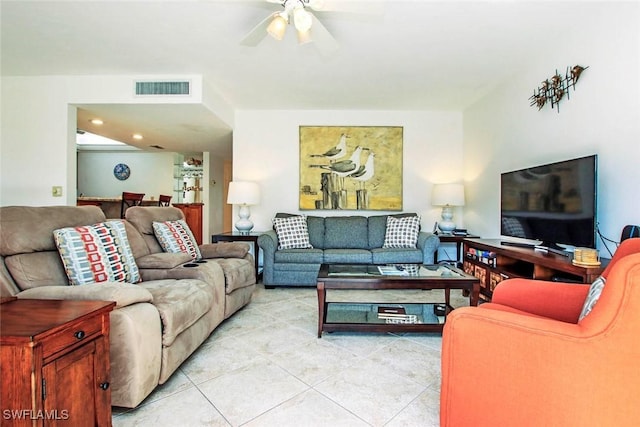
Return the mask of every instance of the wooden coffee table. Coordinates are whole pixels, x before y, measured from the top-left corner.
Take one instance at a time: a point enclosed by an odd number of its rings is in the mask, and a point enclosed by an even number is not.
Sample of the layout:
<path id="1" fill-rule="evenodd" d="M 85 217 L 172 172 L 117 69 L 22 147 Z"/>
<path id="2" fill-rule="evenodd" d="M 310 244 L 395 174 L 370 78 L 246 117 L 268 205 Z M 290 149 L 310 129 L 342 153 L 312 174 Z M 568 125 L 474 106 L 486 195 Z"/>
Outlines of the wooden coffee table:
<path id="1" fill-rule="evenodd" d="M 450 265 L 425 265 L 407 264 L 378 266 L 369 265 L 321 264 L 317 281 L 318 307 L 318 338 L 322 336 L 322 331 L 393 332 L 442 332 L 445 317 L 453 308 L 450 303 L 450 292 L 453 288 L 469 292 L 470 305 L 477 306 L 479 296 L 479 280 Z M 428 290 L 443 289 L 445 296 L 443 303 L 393 302 L 327 302 L 327 290 L 384 290 L 399 289 L 403 290 L 414 289 Z M 404 315 L 391 319 L 381 318 L 386 316 L 377 313 L 398 307 L 400 313 Z M 438 306 L 438 313 L 434 309 L 434 305 Z"/>

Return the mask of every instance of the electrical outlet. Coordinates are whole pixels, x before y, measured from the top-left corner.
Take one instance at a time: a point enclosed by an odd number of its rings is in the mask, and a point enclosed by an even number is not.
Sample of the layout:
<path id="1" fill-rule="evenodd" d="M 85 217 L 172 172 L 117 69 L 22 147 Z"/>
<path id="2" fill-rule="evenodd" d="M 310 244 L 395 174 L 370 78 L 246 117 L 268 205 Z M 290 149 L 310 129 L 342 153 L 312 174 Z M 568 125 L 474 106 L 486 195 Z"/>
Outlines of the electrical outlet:
<path id="1" fill-rule="evenodd" d="M 63 193 L 63 187 L 61 186 L 53 186 L 52 189 L 52 196 L 55 197 L 62 197 Z"/>

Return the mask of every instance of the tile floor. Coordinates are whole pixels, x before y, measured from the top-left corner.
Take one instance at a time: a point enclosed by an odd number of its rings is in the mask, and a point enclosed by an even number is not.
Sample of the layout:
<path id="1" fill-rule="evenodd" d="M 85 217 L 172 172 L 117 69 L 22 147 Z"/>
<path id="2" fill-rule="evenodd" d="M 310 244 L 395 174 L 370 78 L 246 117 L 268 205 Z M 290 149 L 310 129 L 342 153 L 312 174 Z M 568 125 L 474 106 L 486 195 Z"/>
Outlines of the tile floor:
<path id="1" fill-rule="evenodd" d="M 321 339 L 317 339 L 317 298 L 315 288 L 285 288 L 267 289 L 259 285 L 250 304 L 219 326 L 208 339 L 174 374 L 167 383 L 159 387 L 136 409 L 113 408 L 113 423 L 114 427 L 135 426 L 382 426 L 438 426 L 441 334 L 399 334 L 325 333 Z M 373 292 L 378 293 L 375 300 L 443 302 L 443 291 L 330 291 L 329 300 L 371 300 Z M 452 305 L 457 306 L 468 305 L 468 299 L 462 297 L 460 291 L 452 291 Z"/>

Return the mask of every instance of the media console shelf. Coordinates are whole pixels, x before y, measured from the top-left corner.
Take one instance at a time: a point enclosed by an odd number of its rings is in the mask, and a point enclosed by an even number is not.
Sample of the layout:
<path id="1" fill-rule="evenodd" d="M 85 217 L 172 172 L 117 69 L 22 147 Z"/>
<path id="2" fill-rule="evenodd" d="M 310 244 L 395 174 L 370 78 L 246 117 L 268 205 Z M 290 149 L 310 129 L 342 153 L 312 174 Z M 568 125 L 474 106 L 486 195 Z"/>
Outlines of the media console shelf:
<path id="1" fill-rule="evenodd" d="M 464 239 L 464 245 L 465 249 L 463 267 L 464 271 L 475 276 L 480 279 L 480 299 L 490 300 L 494 289 L 500 281 L 510 278 L 523 278 L 564 282 L 585 283 L 592 283 L 600 274 L 609 260 L 602 260 L 602 265 L 595 267 L 583 267 L 572 264 L 570 257 L 550 252 L 537 251 L 532 248 L 519 247 L 503 244 L 500 239 Z"/>

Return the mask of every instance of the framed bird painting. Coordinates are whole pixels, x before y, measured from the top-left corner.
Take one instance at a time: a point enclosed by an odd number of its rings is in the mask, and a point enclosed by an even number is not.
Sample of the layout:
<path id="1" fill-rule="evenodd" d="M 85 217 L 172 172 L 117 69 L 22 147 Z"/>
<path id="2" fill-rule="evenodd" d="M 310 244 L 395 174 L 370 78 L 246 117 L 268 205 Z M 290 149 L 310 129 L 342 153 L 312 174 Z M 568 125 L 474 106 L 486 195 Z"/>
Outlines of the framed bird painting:
<path id="1" fill-rule="evenodd" d="M 403 161 L 403 128 L 395 126 L 299 126 L 300 148 L 300 186 L 299 209 L 304 210 L 373 210 L 398 211 L 402 210 Z"/>

